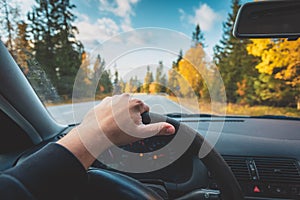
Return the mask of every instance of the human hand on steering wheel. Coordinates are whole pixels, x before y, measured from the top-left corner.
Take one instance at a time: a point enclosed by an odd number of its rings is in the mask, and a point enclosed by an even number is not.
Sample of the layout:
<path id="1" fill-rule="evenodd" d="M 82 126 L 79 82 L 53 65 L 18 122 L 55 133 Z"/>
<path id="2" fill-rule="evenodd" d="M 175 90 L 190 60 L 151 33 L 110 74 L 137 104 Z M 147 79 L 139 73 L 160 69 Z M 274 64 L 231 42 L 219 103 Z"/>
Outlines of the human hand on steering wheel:
<path id="1" fill-rule="evenodd" d="M 138 99 L 131 98 L 129 94 L 123 94 L 110 97 L 106 97 L 101 103 L 97 105 L 86 114 L 81 124 L 76 127 L 65 137 L 58 141 L 58 143 L 64 146 L 72 152 L 81 162 L 85 167 L 87 169 L 101 153 L 112 145 L 122 145 L 137 141 L 138 140 L 156 135 L 167 135 L 175 133 L 175 128 L 171 124 L 164 122 L 160 122 L 146 125 L 142 123 L 142 119 L 141 114 L 145 112 L 149 112 L 149 107 L 140 100 Z"/>

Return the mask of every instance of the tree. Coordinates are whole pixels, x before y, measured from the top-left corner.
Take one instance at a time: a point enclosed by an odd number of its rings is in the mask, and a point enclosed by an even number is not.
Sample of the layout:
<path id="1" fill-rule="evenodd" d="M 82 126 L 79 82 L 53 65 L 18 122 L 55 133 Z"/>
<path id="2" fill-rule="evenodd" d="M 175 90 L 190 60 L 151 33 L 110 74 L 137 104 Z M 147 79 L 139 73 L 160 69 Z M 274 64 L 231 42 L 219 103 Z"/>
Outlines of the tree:
<path id="1" fill-rule="evenodd" d="M 169 95 L 176 96 L 180 96 L 180 88 L 178 80 L 179 78 L 179 71 L 178 73 L 179 67 L 179 63 L 183 58 L 183 51 L 181 50 L 180 49 L 177 60 L 172 62 L 172 67 L 168 72 L 168 79 L 167 83 L 168 87 L 167 92 Z"/>
<path id="2" fill-rule="evenodd" d="M 126 84 L 123 80 L 122 77 L 119 82 L 120 90 L 121 93 L 124 93 L 125 91 Z"/>
<path id="3" fill-rule="evenodd" d="M 92 78 L 93 85 L 97 85 L 96 89 L 96 93 L 100 94 L 108 94 L 112 92 L 113 90 L 113 85 L 111 77 L 111 74 L 109 70 L 105 70 L 105 60 L 101 58 L 102 57 L 98 54 L 95 61 L 93 67 L 92 76 L 91 80 Z"/>
<path id="4" fill-rule="evenodd" d="M 5 40 L 7 41 L 3 41 L 14 58 L 15 56 L 15 49 L 16 45 L 14 43 L 14 39 L 16 35 L 17 26 L 19 17 L 19 9 L 17 6 L 7 2 L 7 0 L 0 0 L 0 9 L 2 14 L 0 14 L 1 34 L 1 39 Z"/>
<path id="5" fill-rule="evenodd" d="M 83 51 L 83 45 L 77 40 L 75 36 L 78 32 L 77 28 L 72 24 L 76 18 L 71 11 L 76 5 L 71 4 L 69 0 L 36 0 L 36 4 L 33 8 L 32 12 L 28 14 L 29 25 L 29 30 L 31 33 L 31 39 L 34 46 L 33 51 L 36 58 L 43 68 L 54 85 L 60 95 L 64 95 L 69 97 L 72 93 L 73 85 L 77 72 L 81 64 L 81 59 Z"/>
<path id="6" fill-rule="evenodd" d="M 125 88 L 125 92 L 128 93 L 135 93 L 140 92 L 140 88 L 141 86 L 140 80 L 139 82 L 136 75 L 134 78 L 132 76 L 129 81 L 127 81 Z"/>
<path id="7" fill-rule="evenodd" d="M 164 68 L 163 62 L 161 61 L 159 61 L 159 65 L 156 70 L 155 82 L 154 89 L 154 93 L 166 92 L 167 82 L 166 74 L 163 72 Z"/>
<path id="8" fill-rule="evenodd" d="M 270 106 L 294 106 L 290 103 L 295 101 L 291 101 L 295 96 L 295 90 L 290 86 L 286 85 L 283 81 L 276 79 L 271 75 L 270 75 L 263 73 L 259 75 L 259 79 L 254 82 L 254 86 L 257 97 L 260 104 L 262 104 Z"/>
<path id="9" fill-rule="evenodd" d="M 42 101 L 43 102 L 55 103 L 60 101 L 61 99 L 51 81 L 45 72 L 38 63 L 32 55 L 27 61 L 28 63 L 28 71 L 26 75 L 27 78 L 37 94 Z"/>
<path id="10" fill-rule="evenodd" d="M 150 70 L 150 66 L 147 66 L 147 71 L 144 79 L 143 90 L 145 93 L 149 94 L 150 92 L 149 88 L 151 83 L 154 81 L 152 72 Z"/>
<path id="11" fill-rule="evenodd" d="M 119 83 L 118 72 L 116 69 L 115 74 L 114 85 L 117 85 Z"/>
<path id="12" fill-rule="evenodd" d="M 233 103 L 237 102 L 241 102 L 253 104 L 253 97 L 255 93 L 253 86 L 255 80 L 258 75 L 258 73 L 254 66 L 256 65 L 257 59 L 253 56 L 248 54 L 247 49 L 247 45 L 249 44 L 249 40 L 240 40 L 235 38 L 232 34 L 233 27 L 236 17 L 238 11 L 240 7 L 240 0 L 232 0 L 231 12 L 228 15 L 227 21 L 223 25 L 223 30 L 224 32 L 223 37 L 220 42 L 220 44 L 216 45 L 214 49 L 214 60 L 220 72 L 224 82 L 226 89 L 227 100 Z M 243 90 L 245 92 L 240 92 Z"/>
<path id="13" fill-rule="evenodd" d="M 287 106 L 287 97 L 294 98 L 298 101 L 300 101 L 300 97 L 299 93 L 300 89 L 300 39 L 293 41 L 289 41 L 285 39 L 280 39 L 276 40 L 270 39 L 253 39 L 247 48 L 248 52 L 253 55 L 258 57 L 260 61 L 256 66 L 260 74 L 260 80 L 256 85 L 258 90 L 264 88 L 264 91 L 273 91 L 276 98 L 278 104 Z M 259 92 L 260 96 L 263 100 L 268 98 L 265 97 L 266 92 Z M 286 98 L 279 98 L 278 95 L 284 95 Z M 266 79 L 270 80 L 270 84 L 266 84 Z M 258 86 L 258 83 L 262 83 L 262 86 Z"/>
<path id="14" fill-rule="evenodd" d="M 19 66 L 26 75 L 29 71 L 28 61 L 32 56 L 31 47 L 30 49 L 30 44 L 27 38 L 28 38 L 27 25 L 24 21 L 22 21 L 18 23 L 17 28 L 17 35 L 14 41 L 16 47 L 15 50 L 15 59 Z"/>
<path id="15" fill-rule="evenodd" d="M 175 96 L 179 96 L 178 80 L 177 75 L 178 77 L 178 71 L 175 69 L 177 69 L 176 62 L 173 62 L 172 67 L 173 68 L 168 71 L 168 80 L 167 82 L 168 86 L 167 93 L 170 95 Z"/>
<path id="16" fill-rule="evenodd" d="M 193 32 L 192 36 L 193 46 L 198 46 L 196 45 L 201 44 L 203 48 L 205 44 L 204 45 L 205 38 L 204 40 L 204 35 L 201 29 L 199 24 L 197 24 L 195 28 L 195 32 Z"/>
<path id="17" fill-rule="evenodd" d="M 120 84 L 121 84 L 120 80 L 119 79 L 119 75 L 118 70 L 116 70 L 114 76 L 114 80 L 113 84 L 114 90 L 113 92 L 114 94 L 118 94 L 122 93 L 122 89 Z"/>
<path id="18" fill-rule="evenodd" d="M 180 89 L 182 95 L 186 97 L 190 97 L 195 95 L 198 97 L 202 96 L 201 95 L 201 91 L 203 88 L 203 80 L 202 76 L 204 76 L 207 72 L 205 57 L 205 53 L 201 44 L 199 44 L 195 47 L 193 47 L 188 50 L 184 56 L 184 58 L 180 60 L 178 67 L 178 72 L 180 75 L 178 81 Z"/>
<path id="19" fill-rule="evenodd" d="M 113 89 L 113 86 L 111 80 L 111 75 L 109 70 L 104 70 L 100 78 L 99 83 L 99 89 L 100 93 L 104 94 L 108 94 L 112 93 Z"/>
<path id="20" fill-rule="evenodd" d="M 88 53 L 84 52 L 82 54 L 82 59 L 80 68 L 77 73 L 73 93 L 73 97 L 72 95 L 73 100 L 79 101 L 80 102 L 82 98 L 85 99 L 91 97 L 95 91 L 94 92 L 91 86 L 93 82 L 93 81 L 90 76 L 92 73 L 90 66 L 91 64 L 90 56 Z"/>

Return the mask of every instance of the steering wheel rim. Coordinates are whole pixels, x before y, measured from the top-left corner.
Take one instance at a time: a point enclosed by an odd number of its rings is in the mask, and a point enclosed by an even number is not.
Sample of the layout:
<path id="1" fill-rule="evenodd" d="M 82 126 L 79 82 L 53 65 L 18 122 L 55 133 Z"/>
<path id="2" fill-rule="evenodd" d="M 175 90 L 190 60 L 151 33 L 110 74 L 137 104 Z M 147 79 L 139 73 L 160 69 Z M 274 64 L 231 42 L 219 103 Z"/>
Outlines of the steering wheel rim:
<path id="1" fill-rule="evenodd" d="M 193 129 L 184 124 L 165 116 L 154 113 L 143 113 L 142 115 L 143 123 L 146 124 L 160 122 L 167 122 L 175 126 L 176 132 L 180 129 L 185 134 L 190 137 L 195 137 L 191 146 L 194 152 L 194 153 L 198 155 L 198 151 L 202 145 L 211 149 L 207 155 L 200 159 L 209 171 L 214 175 L 219 188 L 221 192 L 221 197 L 226 200 L 240 200 L 244 198 L 241 188 L 233 173 L 221 155 L 205 140 L 203 136 Z M 88 171 L 89 180 L 87 185 L 88 194 L 92 197 L 97 193 L 103 197 L 103 193 L 108 191 L 107 185 L 114 185 L 117 191 L 114 191 L 114 196 L 122 197 L 122 199 L 146 199 L 161 200 L 162 198 L 153 191 L 134 179 L 121 174 L 104 170 L 92 169 Z M 109 199 L 118 199 L 117 197 Z M 132 198 L 134 194 L 136 198 Z"/>

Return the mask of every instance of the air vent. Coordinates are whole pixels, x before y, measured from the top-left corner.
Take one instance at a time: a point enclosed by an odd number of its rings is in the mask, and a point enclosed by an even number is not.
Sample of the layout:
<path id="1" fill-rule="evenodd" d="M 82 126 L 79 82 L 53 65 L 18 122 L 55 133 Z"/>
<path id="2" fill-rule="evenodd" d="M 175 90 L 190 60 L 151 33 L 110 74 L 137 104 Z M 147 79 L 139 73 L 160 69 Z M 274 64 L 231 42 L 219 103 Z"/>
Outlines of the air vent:
<path id="1" fill-rule="evenodd" d="M 246 181 L 251 180 L 251 176 L 248 167 L 247 162 L 248 162 L 245 158 L 233 157 L 224 157 L 225 160 L 231 169 L 233 173 L 236 177 L 238 181 Z"/>
<path id="2" fill-rule="evenodd" d="M 67 133 L 63 133 L 57 136 L 56 137 L 57 141 L 58 140 L 62 138 L 66 135 L 67 135 Z"/>
<path id="3" fill-rule="evenodd" d="M 261 181 L 274 182 L 293 182 L 300 183 L 300 176 L 299 169 L 296 162 L 294 160 L 282 159 L 272 159 L 260 158 L 256 158 L 254 159 L 256 166 L 257 170 Z"/>

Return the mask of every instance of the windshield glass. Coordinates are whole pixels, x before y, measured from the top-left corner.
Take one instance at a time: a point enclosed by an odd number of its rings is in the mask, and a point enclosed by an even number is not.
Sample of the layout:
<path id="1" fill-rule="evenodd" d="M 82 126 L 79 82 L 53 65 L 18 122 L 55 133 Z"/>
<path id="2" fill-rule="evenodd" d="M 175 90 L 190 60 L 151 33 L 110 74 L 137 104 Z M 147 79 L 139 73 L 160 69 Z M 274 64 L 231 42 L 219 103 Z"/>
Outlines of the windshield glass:
<path id="1" fill-rule="evenodd" d="M 166 114 L 170 113 L 263 116 L 279 116 L 300 117 L 300 69 L 300 39 L 293 41 L 282 39 L 237 39 L 233 37 L 232 31 L 238 10 L 241 5 L 252 0 L 228 0 L 224 1 L 214 0 L 188 1 L 172 0 L 126 0 L 122 1 L 94 0 L 87 1 L 41 0 L 1 1 L 3 11 L 1 15 L 1 39 L 6 45 L 51 115 L 60 123 L 69 124 L 80 122 L 87 111 L 107 96 L 129 92 L 133 97 L 144 100 L 150 107 L 151 112 Z"/>

